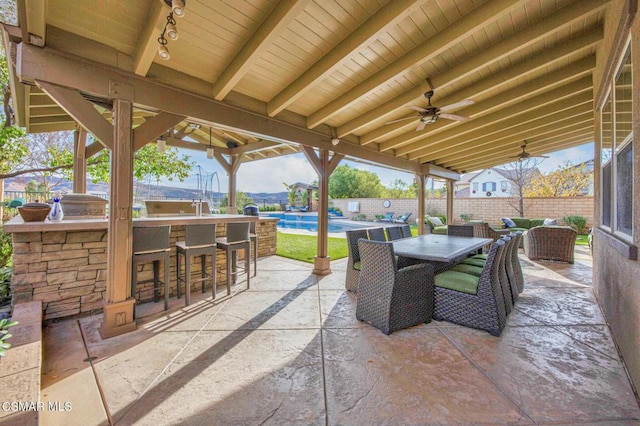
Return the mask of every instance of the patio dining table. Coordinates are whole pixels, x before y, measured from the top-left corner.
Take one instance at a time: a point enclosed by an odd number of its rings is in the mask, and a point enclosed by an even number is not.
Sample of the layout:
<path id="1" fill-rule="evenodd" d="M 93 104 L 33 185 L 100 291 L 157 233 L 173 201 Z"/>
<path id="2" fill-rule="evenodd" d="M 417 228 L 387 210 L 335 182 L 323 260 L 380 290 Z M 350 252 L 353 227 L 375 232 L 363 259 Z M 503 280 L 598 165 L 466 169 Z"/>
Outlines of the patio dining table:
<path id="1" fill-rule="evenodd" d="M 493 241 L 492 239 L 486 238 L 467 237 L 431 234 L 429 234 L 392 241 L 395 254 L 399 256 L 404 257 L 435 262 L 442 262 L 449 263 L 468 253 L 475 251 Z"/>

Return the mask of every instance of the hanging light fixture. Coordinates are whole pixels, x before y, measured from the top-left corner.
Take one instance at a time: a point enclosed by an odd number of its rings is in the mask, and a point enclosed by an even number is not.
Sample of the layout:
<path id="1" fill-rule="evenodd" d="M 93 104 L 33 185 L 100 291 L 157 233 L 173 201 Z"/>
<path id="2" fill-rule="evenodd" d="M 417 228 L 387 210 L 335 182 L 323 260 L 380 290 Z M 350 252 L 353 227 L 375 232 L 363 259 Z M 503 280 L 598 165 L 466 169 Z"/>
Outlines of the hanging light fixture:
<path id="1" fill-rule="evenodd" d="M 212 145 L 212 130 L 210 126 L 209 131 L 209 145 L 207 149 L 207 158 L 209 159 L 213 159 L 214 157 L 214 149 Z"/>
<path id="2" fill-rule="evenodd" d="M 176 22 L 173 16 L 173 12 L 171 12 L 167 17 L 167 23 L 165 28 L 166 34 L 166 36 L 172 40 L 177 40 L 179 35 L 178 34 L 177 28 L 176 26 Z"/>
<path id="3" fill-rule="evenodd" d="M 160 153 L 165 153 L 166 151 L 166 141 L 164 138 L 164 136 L 160 135 L 162 136 L 159 136 L 156 143 L 157 143 L 157 151 Z"/>
<path id="4" fill-rule="evenodd" d="M 181 18 L 184 16 L 185 12 L 185 5 L 186 1 L 184 0 L 165 0 L 165 3 L 170 7 L 177 18 Z"/>
<path id="5" fill-rule="evenodd" d="M 166 45 L 167 45 L 168 42 L 166 38 L 165 39 L 165 35 L 166 27 L 165 29 L 162 33 L 158 39 L 159 46 L 158 47 L 158 53 L 161 58 L 165 60 L 169 60 L 170 58 L 170 54 L 168 49 Z"/>

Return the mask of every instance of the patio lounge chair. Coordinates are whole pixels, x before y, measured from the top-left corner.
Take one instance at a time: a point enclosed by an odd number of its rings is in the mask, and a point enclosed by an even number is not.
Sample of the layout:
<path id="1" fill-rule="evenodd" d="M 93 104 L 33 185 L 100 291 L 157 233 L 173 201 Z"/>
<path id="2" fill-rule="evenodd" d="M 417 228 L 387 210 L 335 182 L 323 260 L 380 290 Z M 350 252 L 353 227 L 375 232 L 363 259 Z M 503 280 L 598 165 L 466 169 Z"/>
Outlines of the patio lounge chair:
<path id="1" fill-rule="evenodd" d="M 408 224 L 408 220 L 409 218 L 412 214 L 411 212 L 407 212 L 397 218 L 393 219 L 392 222 L 395 223 Z"/>
<path id="2" fill-rule="evenodd" d="M 357 319 L 368 323 L 381 330 L 384 334 L 388 335 L 395 331 L 430 321 L 433 311 L 433 297 L 434 285 L 433 270 L 430 265 L 424 263 L 397 270 L 392 243 L 360 239 L 358 243 L 362 266 L 359 279 L 356 312 Z"/>
<path id="3" fill-rule="evenodd" d="M 492 244 L 485 263 L 479 277 L 453 270 L 445 271 L 435 276 L 434 304 L 434 319 L 447 321 L 478 329 L 484 330 L 495 336 L 499 336 L 506 325 L 506 315 L 504 298 L 500 284 L 499 274 L 500 258 L 505 247 L 505 241 L 499 241 Z"/>
<path id="4" fill-rule="evenodd" d="M 538 226 L 530 229 L 524 232 L 523 236 L 524 244 L 524 253 L 529 259 L 534 260 L 538 259 L 574 263 L 574 252 L 575 242 L 577 238 L 577 232 L 570 227 L 562 226 Z"/>
<path id="5" fill-rule="evenodd" d="M 384 217 L 385 218 L 377 219 L 376 222 L 389 222 L 389 223 L 393 221 L 393 218 L 395 214 L 395 212 L 387 212 Z"/>

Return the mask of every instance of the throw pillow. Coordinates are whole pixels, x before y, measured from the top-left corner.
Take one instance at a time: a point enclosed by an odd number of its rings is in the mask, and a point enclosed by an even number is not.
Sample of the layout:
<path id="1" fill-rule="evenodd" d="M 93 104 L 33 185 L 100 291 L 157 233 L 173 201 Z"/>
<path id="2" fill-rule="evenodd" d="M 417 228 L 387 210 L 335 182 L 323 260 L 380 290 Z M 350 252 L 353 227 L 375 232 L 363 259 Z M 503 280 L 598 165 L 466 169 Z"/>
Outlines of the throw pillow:
<path id="1" fill-rule="evenodd" d="M 556 226 L 558 225 L 558 221 L 555 219 L 546 218 L 544 221 L 543 225 L 545 226 L 549 225 L 552 226 Z"/>
<path id="2" fill-rule="evenodd" d="M 428 217 L 429 221 L 435 226 L 442 226 L 444 225 L 440 219 L 441 218 L 435 217 Z"/>
<path id="3" fill-rule="evenodd" d="M 501 219 L 506 229 L 507 228 L 512 228 L 517 227 L 516 223 L 512 220 L 509 218 L 503 217 Z"/>

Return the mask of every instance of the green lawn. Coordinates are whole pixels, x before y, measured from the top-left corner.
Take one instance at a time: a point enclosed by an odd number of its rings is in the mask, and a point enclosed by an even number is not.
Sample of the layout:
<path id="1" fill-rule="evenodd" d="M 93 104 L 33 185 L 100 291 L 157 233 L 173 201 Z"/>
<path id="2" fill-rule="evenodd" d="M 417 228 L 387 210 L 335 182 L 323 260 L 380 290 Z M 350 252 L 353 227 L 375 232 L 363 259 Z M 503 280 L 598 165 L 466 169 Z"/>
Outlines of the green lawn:
<path id="1" fill-rule="evenodd" d="M 310 263 L 314 263 L 314 258 L 317 253 L 317 236 L 312 236 L 277 232 L 277 255 L 302 261 Z M 348 251 L 346 238 L 328 238 L 328 254 L 332 261 L 348 256 Z"/>
<path id="2" fill-rule="evenodd" d="M 576 241 L 576 245 L 587 246 L 588 246 L 588 235 L 586 234 L 579 234 L 577 237 Z"/>

